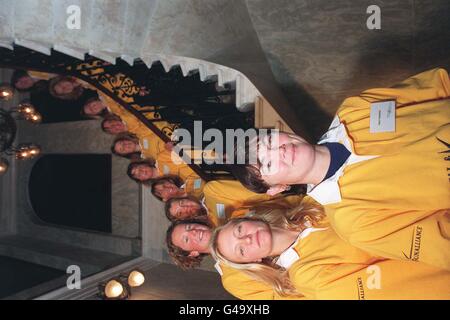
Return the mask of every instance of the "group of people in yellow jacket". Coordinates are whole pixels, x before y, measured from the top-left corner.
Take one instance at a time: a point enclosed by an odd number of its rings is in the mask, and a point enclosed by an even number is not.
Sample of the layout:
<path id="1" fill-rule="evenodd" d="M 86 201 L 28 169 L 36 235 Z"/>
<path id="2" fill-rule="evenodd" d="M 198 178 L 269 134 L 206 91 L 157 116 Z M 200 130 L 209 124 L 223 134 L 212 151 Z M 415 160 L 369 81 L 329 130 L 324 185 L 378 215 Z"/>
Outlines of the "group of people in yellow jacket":
<path id="1" fill-rule="evenodd" d="M 434 69 L 419 74 L 389 88 L 370 89 L 345 100 L 339 109 L 329 129 L 316 145 L 311 145 L 299 136 L 278 132 L 248 142 L 240 151 L 257 154 L 257 162 L 231 166 L 237 180 L 218 180 L 205 183 L 187 164 L 174 164 L 172 147 L 108 96 L 99 93 L 101 105 L 94 113 L 100 114 L 104 108 L 116 118 L 105 118 L 102 128 L 114 127 L 107 121 L 120 121 L 123 125 L 113 133 L 128 132 L 137 138 L 134 150 L 139 152 L 143 158 L 150 159 L 154 170 L 147 175 L 153 195 L 166 203 L 166 215 L 173 222 L 167 232 L 168 251 L 177 265 L 185 269 L 198 266 L 205 256 L 213 255 L 225 289 L 241 299 L 450 299 L 450 194 L 449 183 L 450 121 L 450 79 L 444 69 Z M 291 185 L 306 185 L 306 194 L 285 194 Z"/>
<path id="2" fill-rule="evenodd" d="M 315 146 L 298 136 L 284 133 L 273 133 L 256 139 L 237 149 L 250 154 L 257 154 L 258 162 L 233 165 L 233 175 L 252 193 L 244 196 L 255 200 L 241 209 L 237 200 L 225 222 L 190 220 L 194 209 L 176 219 L 166 235 L 169 251 L 179 265 L 186 268 L 198 266 L 198 259 L 210 254 L 217 262 L 216 267 L 221 274 L 224 287 L 232 294 L 241 299 L 450 299 L 450 195 L 449 182 L 450 122 L 450 83 L 448 73 L 442 69 L 434 69 L 414 76 L 390 88 L 378 88 L 365 91 L 358 96 L 345 99 L 329 129 Z M 306 195 L 290 203 L 281 194 L 293 185 L 307 185 Z M 233 180 L 234 185 L 228 190 L 218 188 L 220 198 L 230 197 L 236 199 L 245 194 L 242 188 Z M 182 209 L 175 205 L 173 211 L 177 212 Z"/>

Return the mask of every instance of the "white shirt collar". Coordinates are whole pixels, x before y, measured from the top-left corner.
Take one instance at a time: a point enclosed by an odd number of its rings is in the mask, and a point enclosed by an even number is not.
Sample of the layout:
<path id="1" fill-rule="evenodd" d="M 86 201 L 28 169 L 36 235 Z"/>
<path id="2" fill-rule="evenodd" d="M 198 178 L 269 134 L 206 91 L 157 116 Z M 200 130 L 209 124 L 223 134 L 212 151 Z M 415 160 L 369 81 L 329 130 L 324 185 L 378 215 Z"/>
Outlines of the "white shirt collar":
<path id="1" fill-rule="evenodd" d="M 341 123 L 339 117 L 335 116 L 329 129 L 321 138 L 318 144 L 338 142 L 342 144 L 352 153 L 340 168 L 336 171 L 334 175 L 323 181 L 317 185 L 307 184 L 307 194 L 323 205 L 331 204 L 340 202 L 342 200 L 338 182 L 339 178 L 343 175 L 345 168 L 350 165 L 363 161 L 378 157 L 379 156 L 361 156 L 354 153 L 354 149 L 350 139 L 349 138 L 345 127 L 343 123 Z"/>
<path id="2" fill-rule="evenodd" d="M 202 205 L 207 211 L 208 213 L 209 211 L 206 205 L 206 199 L 204 196 L 200 201 Z"/>
<path id="3" fill-rule="evenodd" d="M 282 267 L 287 270 L 291 267 L 293 263 L 294 263 L 300 259 L 300 257 L 295 249 L 299 241 L 305 238 L 311 234 L 312 233 L 318 231 L 322 231 L 327 229 L 329 228 L 320 228 L 308 227 L 300 233 L 295 242 L 287 249 L 280 255 L 276 263 L 278 265 Z"/>

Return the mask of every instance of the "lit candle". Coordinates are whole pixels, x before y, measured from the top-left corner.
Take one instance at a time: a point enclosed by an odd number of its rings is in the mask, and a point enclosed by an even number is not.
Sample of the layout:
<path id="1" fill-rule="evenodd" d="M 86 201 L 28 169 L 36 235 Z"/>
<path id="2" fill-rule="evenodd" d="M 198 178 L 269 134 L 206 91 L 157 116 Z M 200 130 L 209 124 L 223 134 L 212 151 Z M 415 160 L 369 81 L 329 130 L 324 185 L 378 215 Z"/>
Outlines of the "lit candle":
<path id="1" fill-rule="evenodd" d="M 105 289 L 105 293 L 106 297 L 111 298 L 116 298 L 120 296 L 123 292 L 124 289 L 121 283 L 115 280 L 111 280 L 106 284 Z"/>
<path id="2" fill-rule="evenodd" d="M 128 279 L 128 284 L 132 287 L 136 287 L 140 286 L 144 283 L 145 279 L 144 275 L 140 272 L 138 271 L 132 271 L 129 276 Z"/>
<path id="3" fill-rule="evenodd" d="M 8 84 L 3 84 L 1 85 L 0 86 L 0 99 L 4 100 L 8 100 L 12 98 L 13 94 L 13 88 Z"/>

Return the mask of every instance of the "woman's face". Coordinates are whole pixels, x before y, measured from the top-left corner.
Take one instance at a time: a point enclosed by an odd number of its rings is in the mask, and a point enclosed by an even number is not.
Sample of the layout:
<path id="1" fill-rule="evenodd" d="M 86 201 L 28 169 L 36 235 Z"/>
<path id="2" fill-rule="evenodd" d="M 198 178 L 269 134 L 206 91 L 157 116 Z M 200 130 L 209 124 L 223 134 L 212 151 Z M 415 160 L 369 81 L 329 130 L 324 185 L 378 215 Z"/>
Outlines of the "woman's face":
<path id="1" fill-rule="evenodd" d="M 83 109 L 84 109 L 85 114 L 90 115 L 97 115 L 101 113 L 106 107 L 102 102 L 101 100 L 94 100 L 84 105 Z"/>
<path id="2" fill-rule="evenodd" d="M 71 93 L 74 89 L 74 88 L 78 86 L 78 84 L 74 82 L 67 80 L 62 80 L 58 82 L 57 82 L 54 87 L 55 92 L 59 95 L 62 95 Z"/>
<path id="3" fill-rule="evenodd" d="M 145 164 L 139 164 L 134 167 L 131 172 L 132 176 L 136 179 L 140 181 L 146 181 L 146 180 L 154 178 L 155 174 L 156 168 L 149 166 L 151 165 Z"/>
<path id="4" fill-rule="evenodd" d="M 127 127 L 125 123 L 124 123 L 120 120 L 107 120 L 109 121 L 105 121 L 104 126 L 105 131 L 110 134 L 117 134 L 122 133 L 127 131 Z"/>
<path id="5" fill-rule="evenodd" d="M 259 141 L 257 155 L 258 153 L 259 170 L 264 181 L 270 185 L 287 184 L 296 184 L 301 183 L 312 167 L 315 157 L 314 147 L 299 136 L 282 132 L 269 134 Z"/>
<path id="6" fill-rule="evenodd" d="M 120 140 L 116 142 L 114 148 L 117 153 L 121 155 L 124 155 L 129 154 L 135 152 L 137 152 L 138 148 L 139 145 L 135 142 L 130 140 Z"/>
<path id="7" fill-rule="evenodd" d="M 172 233 L 172 243 L 176 246 L 185 251 L 191 252 L 196 251 L 200 253 L 209 253 L 209 241 L 211 237 L 211 229 L 204 225 L 193 223 L 188 224 L 180 224 L 175 227 Z"/>
<path id="8" fill-rule="evenodd" d="M 245 220 L 238 222 L 230 221 L 219 233 L 217 240 L 218 250 L 224 257 L 230 261 L 237 263 L 256 263 L 269 256 L 272 250 L 272 235 L 271 230 L 267 223 L 256 220 Z"/>
<path id="9" fill-rule="evenodd" d="M 172 217 L 176 218 L 177 219 L 183 219 L 192 218 L 196 216 L 197 216 L 201 209 L 201 205 L 197 202 L 190 199 L 177 199 L 172 202 L 169 211 Z"/>
<path id="10" fill-rule="evenodd" d="M 165 202 L 174 197 L 178 196 L 182 191 L 182 190 L 173 183 L 168 181 L 165 181 L 161 184 L 159 184 L 155 186 L 155 193 Z"/>
<path id="11" fill-rule="evenodd" d="M 16 80 L 15 87 L 19 89 L 24 90 L 31 88 L 34 84 L 35 81 L 29 76 L 24 76 L 20 78 L 19 78 L 17 82 Z"/>

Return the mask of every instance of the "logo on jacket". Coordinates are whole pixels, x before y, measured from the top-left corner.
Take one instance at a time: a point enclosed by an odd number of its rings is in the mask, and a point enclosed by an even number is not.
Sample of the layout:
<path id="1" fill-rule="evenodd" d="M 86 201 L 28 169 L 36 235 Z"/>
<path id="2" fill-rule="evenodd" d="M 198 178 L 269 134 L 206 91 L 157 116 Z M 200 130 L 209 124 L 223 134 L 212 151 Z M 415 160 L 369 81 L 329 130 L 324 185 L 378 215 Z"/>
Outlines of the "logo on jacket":
<path id="1" fill-rule="evenodd" d="M 423 228 L 419 226 L 416 226 L 413 231 L 411 245 L 409 255 L 405 254 L 405 252 L 402 252 L 406 259 L 413 261 L 417 261 L 419 260 L 420 252 L 421 240 Z"/>
<path id="2" fill-rule="evenodd" d="M 450 152 L 450 144 L 436 137 L 436 139 L 444 145 L 447 149 L 447 150 L 438 153 L 446 154 L 449 154 Z M 450 181 L 450 169 L 448 166 L 447 168 L 447 174 Z M 450 161 L 450 156 L 448 155 L 444 157 L 445 162 L 446 161 Z"/>
<path id="3" fill-rule="evenodd" d="M 365 300 L 365 295 L 363 281 L 361 277 L 358 277 L 357 280 L 357 285 L 358 299 L 361 300 Z"/>

